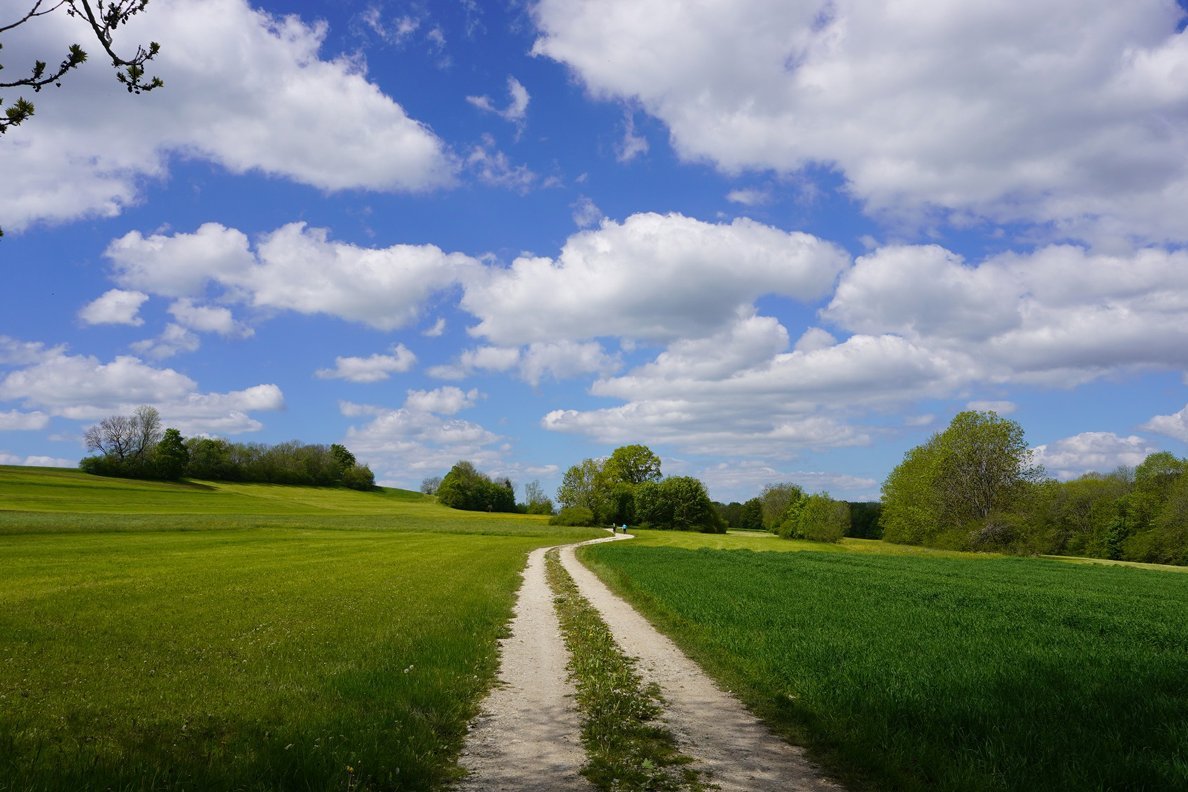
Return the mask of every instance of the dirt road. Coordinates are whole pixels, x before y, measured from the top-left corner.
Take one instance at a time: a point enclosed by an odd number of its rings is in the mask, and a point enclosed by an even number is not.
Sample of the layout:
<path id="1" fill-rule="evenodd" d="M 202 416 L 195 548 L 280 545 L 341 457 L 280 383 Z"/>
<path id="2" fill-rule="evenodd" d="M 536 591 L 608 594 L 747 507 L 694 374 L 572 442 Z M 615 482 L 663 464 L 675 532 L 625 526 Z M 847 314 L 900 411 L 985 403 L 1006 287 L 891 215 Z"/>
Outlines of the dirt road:
<path id="1" fill-rule="evenodd" d="M 458 789 L 469 792 L 570 790 L 588 792 L 593 788 L 578 772 L 586 759 L 580 739 L 580 721 L 566 669 L 568 659 L 544 571 L 544 548 L 530 554 L 509 635 L 501 644 L 500 682 L 482 705 L 483 714 L 473 722 L 461 762 L 470 774 Z M 732 696 L 719 689 L 690 659 L 575 559 L 573 544 L 562 548 L 560 558 L 584 597 L 601 613 L 625 654 L 639 658 L 637 670 L 645 683 L 658 683 L 667 704 L 665 720 L 676 736 L 680 750 L 691 758 L 707 780 L 726 792 L 838 792 L 843 788 L 826 779 L 804 758 L 803 751 L 774 736 Z M 593 541 L 610 541 L 631 537 L 618 535 Z"/>

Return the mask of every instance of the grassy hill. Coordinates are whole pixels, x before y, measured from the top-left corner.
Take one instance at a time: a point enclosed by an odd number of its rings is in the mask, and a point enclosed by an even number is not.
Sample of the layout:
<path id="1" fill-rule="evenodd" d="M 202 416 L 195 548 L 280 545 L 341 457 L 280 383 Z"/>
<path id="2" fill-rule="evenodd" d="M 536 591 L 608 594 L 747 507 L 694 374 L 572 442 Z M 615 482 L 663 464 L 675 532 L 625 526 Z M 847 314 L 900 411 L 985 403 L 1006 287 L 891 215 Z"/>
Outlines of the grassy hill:
<path id="1" fill-rule="evenodd" d="M 393 489 L 363 494 L 348 490 L 193 482 L 176 484 L 105 479 L 67 470 L 0 467 L 0 710 L 0 790 L 163 789 L 423 789 L 443 786 L 456 772 L 455 760 L 466 726 L 496 669 L 496 642 L 510 613 L 525 554 L 534 547 L 598 535 L 594 530 L 550 527 L 540 518 L 455 512 L 420 494 Z"/>
<path id="2" fill-rule="evenodd" d="M 547 518 L 526 515 L 461 512 L 441 506 L 431 496 L 389 487 L 366 493 L 348 489 L 190 481 L 176 483 L 107 478 L 67 469 L 0 466 L 0 534 L 46 531 L 50 533 L 151 530 L 208 530 L 251 527 L 302 527 L 501 534 L 550 536 L 566 535 L 562 529 L 547 525 Z"/>

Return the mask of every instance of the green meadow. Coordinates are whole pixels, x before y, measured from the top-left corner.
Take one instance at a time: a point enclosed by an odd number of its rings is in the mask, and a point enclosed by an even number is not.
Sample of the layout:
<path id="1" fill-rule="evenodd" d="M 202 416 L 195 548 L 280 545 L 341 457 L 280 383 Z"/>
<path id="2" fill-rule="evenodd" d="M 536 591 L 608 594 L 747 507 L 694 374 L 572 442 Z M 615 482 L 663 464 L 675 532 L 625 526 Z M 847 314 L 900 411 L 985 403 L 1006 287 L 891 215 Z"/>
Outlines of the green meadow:
<path id="1" fill-rule="evenodd" d="M 0 467 L 0 790 L 306 790 L 421 789 L 441 787 L 457 774 L 455 760 L 467 725 L 497 668 L 496 642 L 510 613 L 525 555 L 532 548 L 599 534 L 588 530 L 551 527 L 541 518 L 455 512 L 415 493 L 384 489 L 376 493 L 259 485 L 139 482 L 97 478 L 72 471 Z"/>
<path id="2" fill-rule="evenodd" d="M 103 479 L 73 471 L 0 467 L 0 790 L 356 790 L 441 789 L 458 775 L 456 759 L 466 728 L 497 668 L 496 645 L 510 612 L 526 552 L 535 547 L 601 535 L 598 531 L 549 526 L 544 518 L 456 512 L 416 493 L 187 482 L 175 484 Z M 762 533 L 702 534 L 643 531 L 637 540 L 585 548 L 582 557 L 750 707 L 858 790 L 1160 790 L 1188 788 L 1188 575 L 1156 568 L 963 554 L 850 539 L 834 545 L 783 540 Z"/>
<path id="3" fill-rule="evenodd" d="M 585 547 L 580 556 L 720 681 L 787 737 L 806 745 L 823 765 L 857 788 L 888 790 L 1188 790 L 1188 575 L 1122 566 L 1074 564 L 1059 560 L 977 556 L 849 541 L 833 546 L 781 540 L 759 534 L 702 535 L 642 532 L 638 540 Z"/>

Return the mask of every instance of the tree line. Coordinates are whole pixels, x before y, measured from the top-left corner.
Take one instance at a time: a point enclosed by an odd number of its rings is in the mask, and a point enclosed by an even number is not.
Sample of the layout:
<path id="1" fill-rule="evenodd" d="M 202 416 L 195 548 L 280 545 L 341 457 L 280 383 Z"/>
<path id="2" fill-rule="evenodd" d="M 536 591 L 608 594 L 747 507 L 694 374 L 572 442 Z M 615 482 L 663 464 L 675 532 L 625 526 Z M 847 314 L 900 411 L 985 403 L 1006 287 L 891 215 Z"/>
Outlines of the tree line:
<path id="1" fill-rule="evenodd" d="M 562 509 L 555 519 L 558 523 L 578 525 L 630 525 L 646 528 L 722 533 L 727 529 L 701 481 L 689 476 L 662 476 L 660 458 L 645 445 L 633 444 L 617 448 L 604 460 L 586 459 L 568 469 L 557 492 L 557 500 Z"/>
<path id="2" fill-rule="evenodd" d="M 790 482 L 766 484 L 760 495 L 741 503 L 714 503 L 722 519 L 730 528 L 740 530 L 765 530 L 785 538 L 825 542 L 838 542 L 842 537 L 880 538 L 881 533 L 878 522 L 881 505 L 876 503 L 835 500 L 827 492 L 809 493 L 800 485 Z"/>
<path id="3" fill-rule="evenodd" d="M 884 483 L 882 525 L 886 541 L 954 549 L 1079 556 L 1182 565 L 1188 564 L 1188 461 L 1167 452 L 1153 453 L 1135 468 L 1121 467 L 1109 473 L 1090 473 L 1070 481 L 1055 481 L 1035 462 L 1020 425 L 993 412 L 966 411 L 958 414 L 947 428 L 908 452 Z"/>
<path id="4" fill-rule="evenodd" d="M 457 509 L 553 515 L 552 524 L 589 526 L 621 525 L 707 532 L 725 532 L 726 524 L 719 516 L 702 482 L 695 478 L 684 476 L 662 477 L 660 458 L 644 445 L 629 445 L 618 448 L 605 460 L 586 459 L 568 469 L 555 496 L 561 510 L 554 515 L 555 505 L 535 480 L 525 487 L 525 502 L 516 503 L 513 483 L 508 478 L 496 479 L 478 471 L 469 461 L 460 461 L 442 478 L 426 478 L 422 484 L 422 492 L 436 495 L 440 503 Z"/>
<path id="5" fill-rule="evenodd" d="M 374 474 L 367 465 L 360 465 L 353 454 L 343 445 L 303 444 L 295 440 L 271 445 L 257 443 L 234 443 L 218 438 L 198 437 L 184 438 L 176 428 L 163 429 L 159 412 L 151 406 L 141 406 L 130 415 L 112 415 L 86 430 L 84 438 L 88 450 L 98 454 L 85 457 L 79 463 L 80 469 L 92 474 L 128 478 L 174 481 L 184 478 L 219 481 L 315 486 L 341 486 L 359 490 L 369 490 L 375 487 Z"/>

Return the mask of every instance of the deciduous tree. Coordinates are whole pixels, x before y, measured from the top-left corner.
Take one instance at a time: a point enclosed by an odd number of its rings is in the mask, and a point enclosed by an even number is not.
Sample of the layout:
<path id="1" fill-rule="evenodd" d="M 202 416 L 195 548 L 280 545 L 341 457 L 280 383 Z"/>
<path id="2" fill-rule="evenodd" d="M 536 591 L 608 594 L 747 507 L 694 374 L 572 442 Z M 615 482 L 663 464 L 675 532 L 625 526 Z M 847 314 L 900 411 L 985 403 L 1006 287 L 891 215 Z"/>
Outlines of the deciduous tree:
<path id="1" fill-rule="evenodd" d="M 947 429 L 906 454 L 904 461 L 891 472 L 883 487 L 883 516 L 884 538 L 894 542 L 935 544 L 943 533 L 949 537 L 945 542 L 957 546 L 987 546 L 1007 544 L 1012 540 L 1010 512 L 1021 504 L 1029 486 L 1041 480 L 1044 470 L 1035 464 L 1020 425 L 993 412 L 964 411 L 956 415 Z"/>
<path id="2" fill-rule="evenodd" d="M 562 482 L 557 492 L 557 500 L 562 508 L 580 506 L 588 509 L 597 516 L 602 509 L 599 477 L 602 466 L 595 460 L 588 458 L 566 470 Z"/>
<path id="3" fill-rule="evenodd" d="M 659 481 L 661 477 L 661 460 L 650 448 L 641 444 L 633 444 L 616 448 L 602 466 L 602 475 L 609 486 L 620 483 L 633 486 L 648 481 Z"/>

